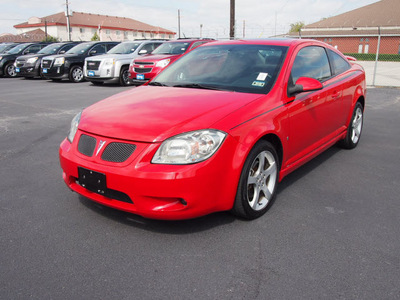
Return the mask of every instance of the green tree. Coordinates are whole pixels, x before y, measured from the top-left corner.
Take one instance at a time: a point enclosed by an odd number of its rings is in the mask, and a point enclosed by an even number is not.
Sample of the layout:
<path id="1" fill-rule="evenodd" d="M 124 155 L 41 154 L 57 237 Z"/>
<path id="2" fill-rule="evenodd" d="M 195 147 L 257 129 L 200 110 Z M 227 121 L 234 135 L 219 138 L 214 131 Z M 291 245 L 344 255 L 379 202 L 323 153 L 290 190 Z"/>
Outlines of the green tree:
<path id="1" fill-rule="evenodd" d="M 298 21 L 298 22 L 290 24 L 290 31 L 288 32 L 292 33 L 296 32 L 300 32 L 300 31 L 305 25 L 305 23 L 301 21 Z"/>
<path id="2" fill-rule="evenodd" d="M 41 41 L 45 42 L 59 42 L 59 39 L 55 37 L 49 35 Z"/>
<path id="3" fill-rule="evenodd" d="M 97 33 L 96 31 L 91 39 L 91 41 L 100 41 L 100 38 L 98 34 Z"/>

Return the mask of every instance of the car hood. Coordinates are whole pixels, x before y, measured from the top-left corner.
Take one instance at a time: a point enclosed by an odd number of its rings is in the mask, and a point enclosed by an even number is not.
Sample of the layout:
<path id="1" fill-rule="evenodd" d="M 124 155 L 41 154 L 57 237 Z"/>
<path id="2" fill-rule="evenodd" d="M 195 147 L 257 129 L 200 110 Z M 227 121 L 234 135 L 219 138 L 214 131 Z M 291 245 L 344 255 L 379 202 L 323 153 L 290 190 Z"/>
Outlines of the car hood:
<path id="1" fill-rule="evenodd" d="M 182 55 L 183 54 L 176 55 L 178 54 L 164 54 L 156 55 L 158 54 L 152 55 L 154 54 L 150 54 L 145 56 L 144 56 L 135 59 L 135 63 L 138 62 L 153 62 L 160 61 L 164 59 L 168 59 L 174 60 Z"/>
<path id="2" fill-rule="evenodd" d="M 259 98 L 260 94 L 247 94 L 234 92 L 184 88 L 162 87 L 142 86 L 113 96 L 97 103 L 85 109 L 82 114 L 79 129 L 94 134 L 120 139 L 145 142 L 160 142 L 179 133 L 202 129 L 211 128 L 215 123 L 239 108 Z"/>
<path id="3" fill-rule="evenodd" d="M 131 59 L 137 56 L 136 55 L 135 53 L 131 53 L 129 54 L 106 54 L 94 56 L 87 57 L 86 59 L 88 60 L 99 61 L 105 59 L 109 59 L 107 58 L 118 60 L 127 59 Z"/>

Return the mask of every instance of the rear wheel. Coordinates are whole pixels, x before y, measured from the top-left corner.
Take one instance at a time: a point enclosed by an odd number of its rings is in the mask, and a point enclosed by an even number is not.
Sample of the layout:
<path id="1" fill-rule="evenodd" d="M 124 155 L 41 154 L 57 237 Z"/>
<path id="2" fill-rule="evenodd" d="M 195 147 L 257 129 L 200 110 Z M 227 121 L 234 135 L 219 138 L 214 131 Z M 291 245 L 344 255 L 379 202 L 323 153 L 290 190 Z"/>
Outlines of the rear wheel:
<path id="1" fill-rule="evenodd" d="M 82 82 L 84 79 L 83 71 L 82 67 L 76 65 L 71 68 L 69 74 L 69 80 L 75 83 Z"/>
<path id="2" fill-rule="evenodd" d="M 121 86 L 126 86 L 130 84 L 129 71 L 129 70 L 128 66 L 125 66 L 121 68 L 119 79 L 119 82 Z"/>
<path id="3" fill-rule="evenodd" d="M 357 102 L 354 109 L 353 113 L 352 118 L 348 127 L 346 137 L 342 140 L 339 143 L 340 146 L 346 149 L 351 149 L 355 148 L 358 144 L 361 137 L 362 130 L 363 126 L 363 107 L 360 102 Z"/>
<path id="4" fill-rule="evenodd" d="M 248 219 L 254 219 L 263 215 L 271 206 L 275 198 L 279 175 L 279 162 L 277 153 L 272 144 L 261 139 L 250 152 L 247 158 L 242 171 L 238 187 L 236 198 L 232 212 L 238 216 Z"/>

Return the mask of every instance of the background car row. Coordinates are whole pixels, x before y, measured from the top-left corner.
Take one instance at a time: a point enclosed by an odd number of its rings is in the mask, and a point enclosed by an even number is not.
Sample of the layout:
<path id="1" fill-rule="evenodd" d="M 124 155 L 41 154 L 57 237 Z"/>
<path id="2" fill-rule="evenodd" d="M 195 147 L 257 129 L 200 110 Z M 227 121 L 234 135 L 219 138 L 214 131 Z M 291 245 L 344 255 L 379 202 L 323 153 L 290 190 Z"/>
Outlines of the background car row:
<path id="1" fill-rule="evenodd" d="M 173 41 L 157 40 L 140 40 L 121 42 L 104 42 L 99 41 L 93 42 L 33 43 L 13 44 L 1 45 L 0 51 L 8 51 L 0 55 L 0 76 L 11 77 L 23 77 L 28 78 L 39 77 L 56 81 L 66 79 L 75 83 L 87 80 L 98 86 L 106 82 L 116 82 L 122 85 L 134 84 L 139 85 L 144 83 L 151 79 L 178 58 L 198 46 L 211 41 L 210 39 L 186 39 Z"/>

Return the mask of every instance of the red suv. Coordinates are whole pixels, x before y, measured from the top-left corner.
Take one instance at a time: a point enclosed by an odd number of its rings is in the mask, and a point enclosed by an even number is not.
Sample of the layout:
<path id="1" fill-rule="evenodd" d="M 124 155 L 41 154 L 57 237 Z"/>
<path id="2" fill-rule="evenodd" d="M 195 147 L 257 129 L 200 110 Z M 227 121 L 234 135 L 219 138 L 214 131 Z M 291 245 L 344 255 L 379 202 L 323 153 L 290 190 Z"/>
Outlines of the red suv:
<path id="1" fill-rule="evenodd" d="M 166 67 L 183 55 L 200 45 L 214 40 L 210 39 L 178 39 L 180 40 L 169 41 L 164 43 L 148 55 L 139 57 L 131 62 L 129 69 L 129 76 L 132 80 L 133 83 L 140 84 L 144 83 L 150 80 L 154 77 Z"/>

